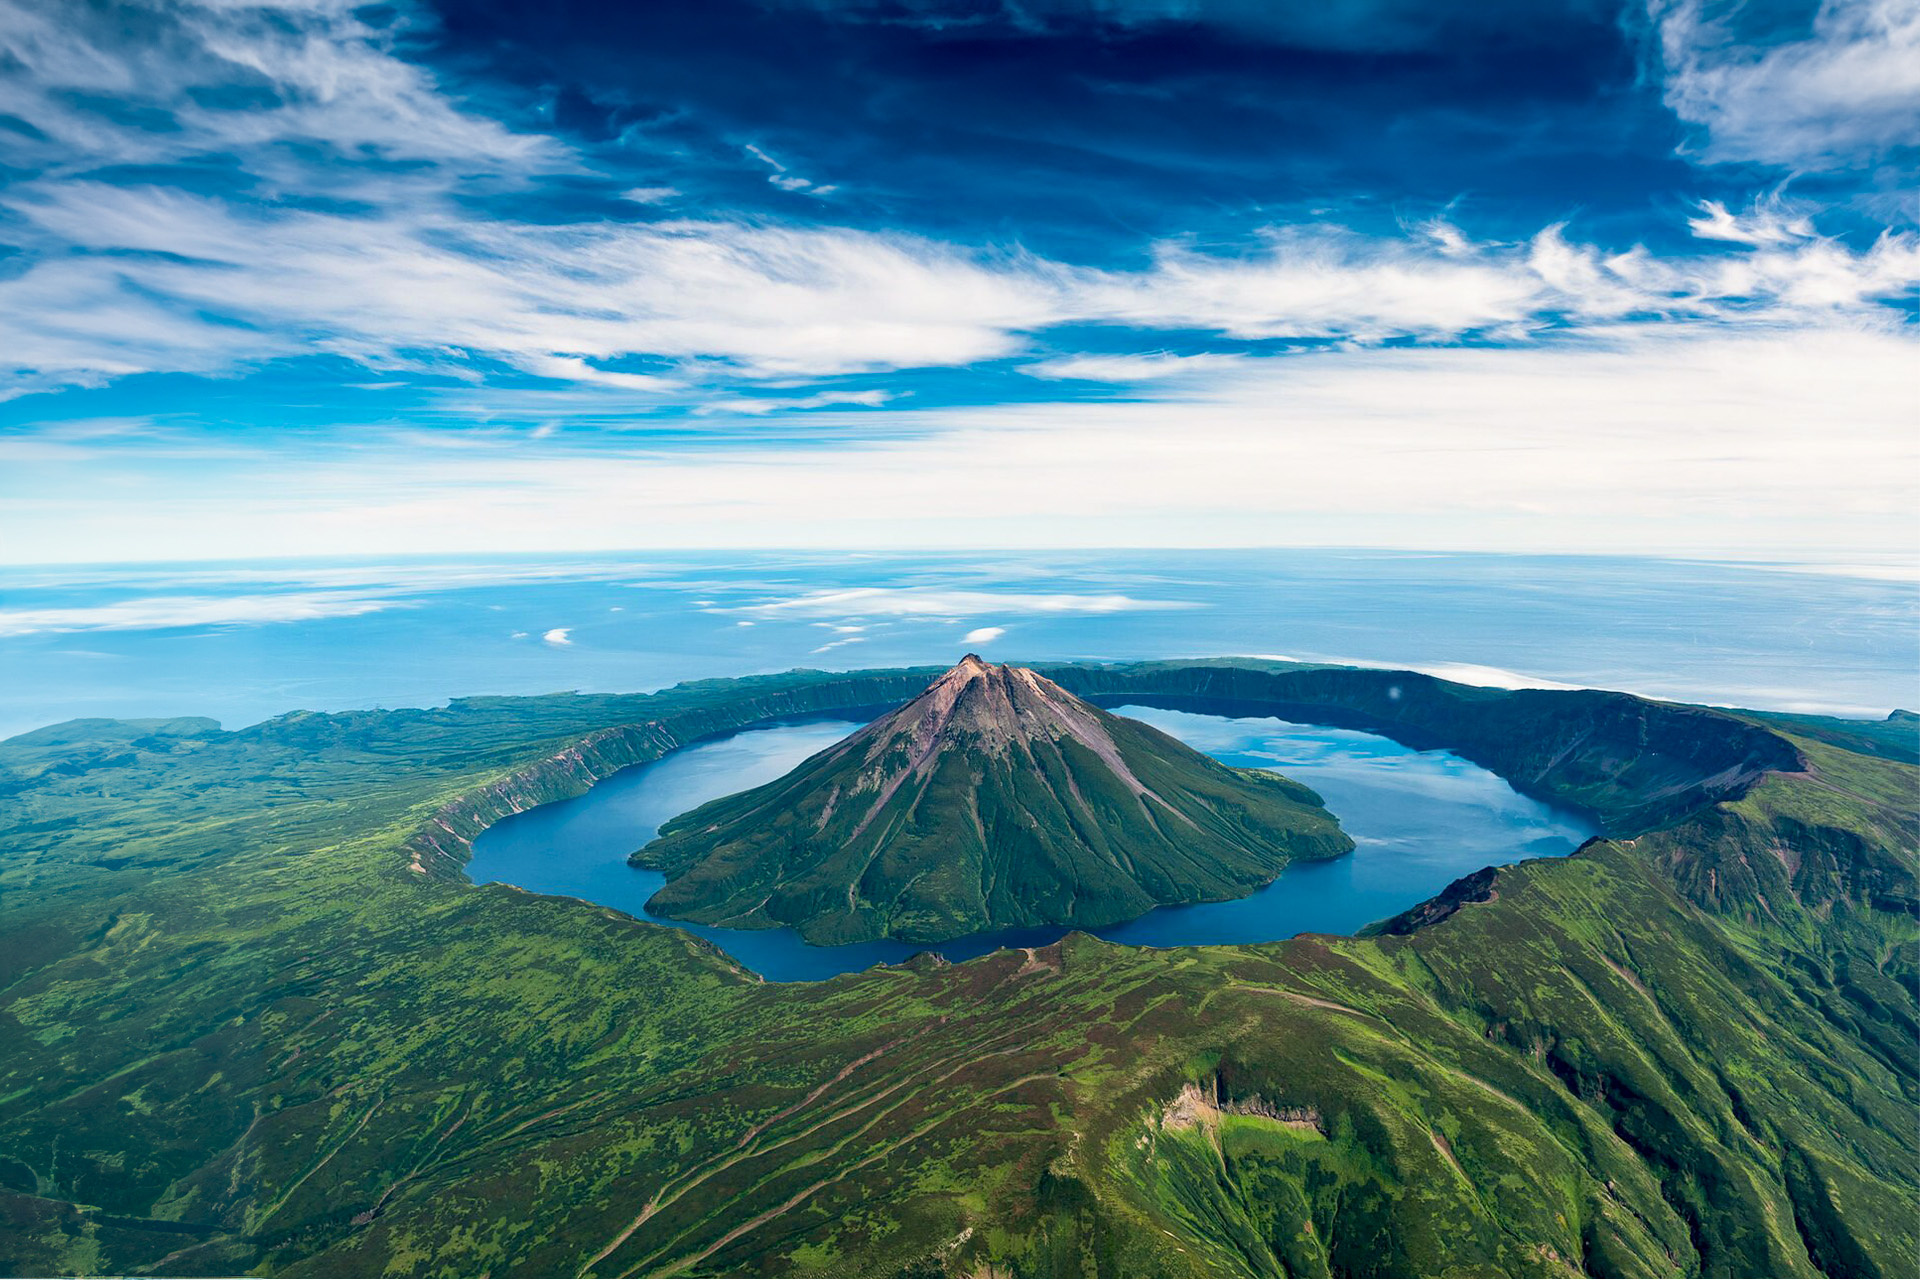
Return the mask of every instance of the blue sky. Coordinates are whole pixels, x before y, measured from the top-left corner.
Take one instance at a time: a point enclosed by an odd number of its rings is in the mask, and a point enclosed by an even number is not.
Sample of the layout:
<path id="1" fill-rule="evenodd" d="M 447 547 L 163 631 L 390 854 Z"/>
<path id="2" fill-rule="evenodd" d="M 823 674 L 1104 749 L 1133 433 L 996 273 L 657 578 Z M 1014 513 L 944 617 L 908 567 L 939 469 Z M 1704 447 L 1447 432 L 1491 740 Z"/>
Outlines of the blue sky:
<path id="1" fill-rule="evenodd" d="M 1861 564 L 1911 552 L 1920 497 L 1915 385 L 1920 0 L 1550 2 L 1083 0 L 596 4 L 78 3 L 0 0 L 0 558 L 11 562 L 703 546 L 1355 546 L 1781 557 Z"/>

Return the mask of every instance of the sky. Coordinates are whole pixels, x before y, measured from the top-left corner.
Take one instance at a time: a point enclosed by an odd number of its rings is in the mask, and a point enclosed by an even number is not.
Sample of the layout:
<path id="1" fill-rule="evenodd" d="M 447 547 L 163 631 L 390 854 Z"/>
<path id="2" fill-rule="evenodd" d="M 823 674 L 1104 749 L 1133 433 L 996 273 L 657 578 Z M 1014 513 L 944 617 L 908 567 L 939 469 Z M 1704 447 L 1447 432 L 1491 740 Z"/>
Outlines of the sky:
<path id="1" fill-rule="evenodd" d="M 561 0 L 389 4 L 0 0 L 0 563 L 702 547 L 1072 547 L 1339 546 L 1910 563 L 1920 507 L 1920 0 L 1469 0 L 1217 0 L 736 0 L 620 5 Z"/>

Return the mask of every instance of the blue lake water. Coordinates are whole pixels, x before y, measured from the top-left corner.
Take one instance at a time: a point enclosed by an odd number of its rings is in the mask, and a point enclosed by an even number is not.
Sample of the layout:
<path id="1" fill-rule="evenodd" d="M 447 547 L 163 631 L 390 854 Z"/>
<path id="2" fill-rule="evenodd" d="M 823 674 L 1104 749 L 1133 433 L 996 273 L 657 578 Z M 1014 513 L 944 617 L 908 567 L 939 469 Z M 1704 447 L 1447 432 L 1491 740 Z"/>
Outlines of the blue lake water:
<path id="1" fill-rule="evenodd" d="M 1162 909 L 1096 933 L 1113 942 L 1158 947 L 1275 941 L 1303 932 L 1349 933 L 1426 899 L 1462 874 L 1531 857 L 1564 855 L 1595 832 L 1580 819 L 1518 794 L 1502 779 L 1445 751 L 1414 751 L 1374 734 L 1265 719 L 1236 719 L 1127 706 L 1118 713 L 1147 721 L 1230 765 L 1278 768 L 1318 791 L 1357 845 L 1353 855 L 1329 861 L 1296 863 L 1269 886 L 1241 900 Z M 582 898 L 645 918 L 644 903 L 664 882 L 660 873 L 628 867 L 626 855 L 651 840 L 663 822 L 709 799 L 771 781 L 859 727 L 841 720 L 751 730 L 674 753 L 659 762 L 622 771 L 577 797 L 506 818 L 476 839 L 467 875 L 476 883 L 502 882 L 540 893 Z M 826 948 L 807 945 L 790 930 L 732 930 L 665 921 L 709 939 L 749 968 L 773 981 L 817 980 L 933 950 L 956 962 L 1003 947 L 1045 945 L 1064 936 L 1059 928 L 1003 930 L 927 947 L 887 941 Z"/>

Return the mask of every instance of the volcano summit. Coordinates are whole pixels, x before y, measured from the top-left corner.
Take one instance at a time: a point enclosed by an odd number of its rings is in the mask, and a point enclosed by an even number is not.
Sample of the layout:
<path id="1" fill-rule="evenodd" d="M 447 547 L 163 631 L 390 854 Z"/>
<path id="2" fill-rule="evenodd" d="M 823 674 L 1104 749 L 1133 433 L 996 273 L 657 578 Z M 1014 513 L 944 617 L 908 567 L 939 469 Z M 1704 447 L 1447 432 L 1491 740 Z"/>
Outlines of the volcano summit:
<path id="1" fill-rule="evenodd" d="M 675 819 L 630 861 L 665 872 L 669 880 L 647 905 L 656 915 L 737 928 L 794 927 L 809 943 L 836 944 L 882 938 L 934 942 L 994 928 L 1048 925 L 1098 927 L 1133 918 L 1157 906 L 1240 897 L 1273 880 L 1293 858 L 1334 858 L 1354 847 L 1314 791 L 1266 770 L 1229 768 L 1146 725 L 1106 713 L 1029 669 L 989 664 L 970 654 L 916 698 L 765 786 L 719 799 Z"/>

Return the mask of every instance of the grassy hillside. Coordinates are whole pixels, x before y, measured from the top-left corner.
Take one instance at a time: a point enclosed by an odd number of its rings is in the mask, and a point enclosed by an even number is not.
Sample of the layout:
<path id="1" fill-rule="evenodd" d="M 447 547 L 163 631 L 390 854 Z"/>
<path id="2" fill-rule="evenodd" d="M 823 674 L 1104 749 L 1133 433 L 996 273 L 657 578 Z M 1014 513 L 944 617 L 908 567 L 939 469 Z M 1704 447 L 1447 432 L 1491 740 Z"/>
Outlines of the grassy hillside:
<path id="1" fill-rule="evenodd" d="M 1539 703 L 1434 683 L 1408 735 L 1465 725 L 1461 748 L 1495 751 L 1473 708 L 1535 732 L 1500 749 L 1539 765 L 1529 786 L 1585 790 L 1616 823 L 1573 858 L 1509 866 L 1465 885 L 1404 932 L 1243 947 L 1141 952 L 1085 938 L 947 968 L 927 962 L 807 985 L 764 985 L 686 935 L 587 905 L 463 882 L 464 840 L 487 821 L 698 737 L 767 718 L 900 700 L 928 678 L 921 673 L 845 679 L 806 674 L 684 688 L 652 698 L 475 699 L 441 711 L 292 716 L 229 735 L 203 721 L 75 723 L 0 743 L 0 841 L 0 1271 L 348 1273 L 1274 1274 L 1914 1274 L 1920 1167 L 1914 767 L 1655 703 Z M 1338 675 L 1319 687 L 1331 715 L 1385 692 Z M 1170 687 L 1220 677 L 1161 667 L 1137 676 Z M 1610 759 L 1627 782 L 1609 791 L 1586 761 Z"/>

